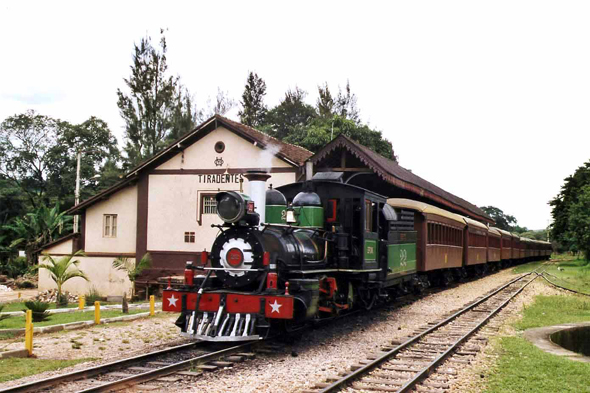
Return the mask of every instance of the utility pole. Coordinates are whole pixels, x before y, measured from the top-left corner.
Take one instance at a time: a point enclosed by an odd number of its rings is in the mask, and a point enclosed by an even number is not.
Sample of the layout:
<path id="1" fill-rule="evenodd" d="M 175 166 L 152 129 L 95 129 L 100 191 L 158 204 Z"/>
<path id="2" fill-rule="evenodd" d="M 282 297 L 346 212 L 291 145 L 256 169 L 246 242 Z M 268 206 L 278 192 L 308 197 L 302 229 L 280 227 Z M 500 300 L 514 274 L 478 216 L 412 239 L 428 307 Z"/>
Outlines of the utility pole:
<path id="1" fill-rule="evenodd" d="M 80 174 L 81 158 L 82 152 L 80 149 L 77 153 L 77 163 L 76 176 L 75 199 L 75 205 L 79 205 L 80 191 Z M 79 216 L 77 213 L 74 217 L 74 225 L 73 232 L 76 233 L 78 232 L 79 220 Z"/>

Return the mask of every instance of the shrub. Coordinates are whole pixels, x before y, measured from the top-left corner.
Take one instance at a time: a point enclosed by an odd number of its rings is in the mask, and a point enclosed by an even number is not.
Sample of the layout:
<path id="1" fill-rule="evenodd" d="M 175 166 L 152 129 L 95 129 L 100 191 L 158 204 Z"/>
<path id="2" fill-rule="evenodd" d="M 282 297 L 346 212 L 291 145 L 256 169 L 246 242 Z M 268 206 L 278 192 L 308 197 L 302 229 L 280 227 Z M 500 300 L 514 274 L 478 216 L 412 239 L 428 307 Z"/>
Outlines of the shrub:
<path id="1" fill-rule="evenodd" d="M 11 278 L 16 278 L 23 275 L 29 271 L 29 266 L 28 266 L 26 257 L 17 257 L 11 260 L 0 261 L 0 273 L 5 274 Z"/>
<path id="2" fill-rule="evenodd" d="M 5 306 L 4 304 L 0 303 L 0 321 L 1 321 L 9 317 L 9 315 L 3 314 L 2 313 L 3 310 Z"/>
<path id="3" fill-rule="evenodd" d="M 93 305 L 95 301 L 101 301 L 103 298 L 99 291 L 94 287 L 93 286 L 85 296 L 85 301 L 87 305 Z"/>
<path id="4" fill-rule="evenodd" d="M 32 311 L 32 316 L 33 322 L 41 322 L 47 319 L 50 315 L 47 309 L 49 308 L 50 304 L 46 302 L 38 301 L 27 301 L 24 303 L 26 308 Z"/>
<path id="5" fill-rule="evenodd" d="M 17 279 L 16 284 L 19 289 L 28 289 L 35 288 L 35 284 L 31 281 L 24 279 L 26 280 L 18 280 Z"/>

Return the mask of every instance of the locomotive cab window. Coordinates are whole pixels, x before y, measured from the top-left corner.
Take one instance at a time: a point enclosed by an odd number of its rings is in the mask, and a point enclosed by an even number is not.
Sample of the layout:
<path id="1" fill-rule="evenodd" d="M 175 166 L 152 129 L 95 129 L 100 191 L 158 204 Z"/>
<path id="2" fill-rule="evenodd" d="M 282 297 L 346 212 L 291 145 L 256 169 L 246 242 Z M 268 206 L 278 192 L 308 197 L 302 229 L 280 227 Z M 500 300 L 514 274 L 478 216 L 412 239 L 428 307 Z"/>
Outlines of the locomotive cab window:
<path id="1" fill-rule="evenodd" d="M 372 204 L 370 200 L 365 200 L 365 231 L 370 232 L 372 231 Z"/>

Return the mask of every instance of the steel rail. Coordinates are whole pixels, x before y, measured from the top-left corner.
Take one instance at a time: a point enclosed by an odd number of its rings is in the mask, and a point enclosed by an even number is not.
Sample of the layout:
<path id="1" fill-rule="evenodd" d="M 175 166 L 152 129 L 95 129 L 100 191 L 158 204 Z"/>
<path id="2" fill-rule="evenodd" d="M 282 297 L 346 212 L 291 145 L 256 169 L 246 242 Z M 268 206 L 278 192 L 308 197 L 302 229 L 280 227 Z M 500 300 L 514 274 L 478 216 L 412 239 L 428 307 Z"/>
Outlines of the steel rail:
<path id="1" fill-rule="evenodd" d="M 0 390 L 0 393 L 27 392 L 34 392 L 46 388 L 54 386 L 61 383 L 74 381 L 87 378 L 110 371 L 110 370 L 133 363 L 144 361 L 150 358 L 187 349 L 205 344 L 201 342 L 194 342 L 152 352 L 96 366 L 86 369 L 72 372 L 28 383 L 7 388 Z"/>
<path id="2" fill-rule="evenodd" d="M 404 393 L 409 391 L 424 379 L 430 375 L 433 371 L 453 353 L 455 349 L 468 339 L 484 325 L 526 287 L 538 277 L 538 275 L 536 275 L 524 285 L 512 294 L 501 304 L 490 313 L 478 324 L 458 340 L 449 348 L 427 366 L 415 375 L 413 379 L 404 384 L 398 391 L 398 393 Z"/>
<path id="3" fill-rule="evenodd" d="M 481 299 L 471 304 L 430 328 L 409 339 L 376 359 L 370 363 L 341 378 L 319 391 L 319 393 L 326 393 L 335 392 L 345 385 L 370 371 L 408 347 L 434 331 L 456 319 L 459 316 L 473 309 L 505 289 L 507 287 L 518 281 L 519 281 L 533 273 L 527 273 L 507 283 Z"/>
<path id="4" fill-rule="evenodd" d="M 193 364 L 210 360 L 238 351 L 253 345 L 253 341 L 217 351 L 202 355 L 183 361 L 135 375 L 119 380 L 107 383 L 79 391 L 78 393 L 115 391 L 125 389 L 135 385 L 139 384 L 161 377 L 171 374 L 183 369 L 190 368 Z"/>

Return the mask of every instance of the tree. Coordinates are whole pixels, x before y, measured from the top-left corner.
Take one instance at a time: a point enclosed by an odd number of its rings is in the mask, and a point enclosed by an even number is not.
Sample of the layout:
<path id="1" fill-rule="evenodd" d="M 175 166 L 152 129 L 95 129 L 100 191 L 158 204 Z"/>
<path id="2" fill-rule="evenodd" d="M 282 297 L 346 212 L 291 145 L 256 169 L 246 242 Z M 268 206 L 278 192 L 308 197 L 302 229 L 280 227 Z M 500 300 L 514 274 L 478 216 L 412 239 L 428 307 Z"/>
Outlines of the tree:
<path id="1" fill-rule="evenodd" d="M 73 205 L 76 174 L 76 152 L 84 149 L 81 165 L 82 194 L 83 199 L 95 193 L 98 187 L 98 181 L 94 178 L 99 172 L 104 161 L 109 159 L 116 161 L 120 158 L 116 140 L 105 122 L 95 117 L 91 117 L 81 124 L 73 125 L 67 122 L 41 115 L 32 111 L 7 118 L 0 127 L 0 177 L 21 190 L 31 208 L 60 202 L 67 207 Z"/>
<path id="2" fill-rule="evenodd" d="M 343 134 L 383 156 L 397 162 L 397 158 L 394 156 L 391 142 L 383 138 L 382 133 L 367 126 L 339 116 L 335 114 L 333 118 L 316 118 L 311 121 L 308 127 L 301 129 L 291 133 L 284 138 L 284 141 L 301 146 L 313 152 L 317 152 L 328 143 L 340 134 Z"/>
<path id="3" fill-rule="evenodd" d="M 124 81 L 129 90 L 128 95 L 119 89 L 117 91 L 120 113 L 126 124 L 125 136 L 127 140 L 125 145 L 126 159 L 126 167 L 134 166 L 144 159 L 153 155 L 164 146 L 169 133 L 179 135 L 184 132 L 176 128 L 184 123 L 178 121 L 178 111 L 186 111 L 186 97 L 191 95 L 181 89 L 179 77 L 167 76 L 168 67 L 166 54 L 167 50 L 166 40 L 161 29 L 159 50 L 152 46 L 151 37 L 142 38 L 139 45 L 134 45 L 133 63 L 131 67 L 131 76 Z"/>
<path id="4" fill-rule="evenodd" d="M 68 233 L 71 229 L 72 216 L 65 216 L 65 212 L 61 212 L 57 203 L 53 208 L 49 209 L 44 205 L 38 208 L 22 217 L 18 217 L 10 224 L 3 226 L 3 230 L 12 231 L 12 241 L 10 245 L 11 248 L 22 246 L 24 247 L 28 263 L 32 265 L 37 262 L 38 250 L 41 246 L 59 238 L 63 234 Z"/>
<path id="5" fill-rule="evenodd" d="M 360 115 L 359 111 L 357 107 L 357 100 L 356 95 L 351 93 L 350 84 L 348 80 L 347 82 L 344 94 L 339 88 L 339 92 L 335 102 L 335 110 L 338 115 L 342 117 L 356 122 L 360 122 Z"/>
<path id="6" fill-rule="evenodd" d="M 3 121 L 0 127 L 0 174 L 20 188 L 30 203 L 34 207 L 49 201 L 46 194 L 50 173 L 58 166 L 52 161 L 58 156 L 53 152 L 58 144 L 59 136 L 68 125 L 63 122 L 39 114 L 31 110 L 23 114 L 12 116 Z"/>
<path id="7" fill-rule="evenodd" d="M 572 246 L 572 248 L 583 252 L 586 260 L 590 260 L 590 185 L 586 185 L 581 188 L 580 193 L 576 202 L 572 203 L 568 210 L 568 231 L 564 234 L 567 238 Z"/>
<path id="8" fill-rule="evenodd" d="M 208 107 L 207 118 L 217 114 L 223 116 L 228 112 L 236 105 L 235 101 L 228 96 L 228 92 L 224 92 L 218 87 L 217 94 L 215 98 L 215 102 L 213 104 L 210 98 L 207 101 Z"/>
<path id="9" fill-rule="evenodd" d="M 325 118 L 332 118 L 334 114 L 335 103 L 328 86 L 327 82 L 322 86 L 318 86 L 318 92 L 319 96 L 316 104 L 316 108 L 318 113 L 320 117 Z"/>
<path id="10" fill-rule="evenodd" d="M 578 168 L 573 175 L 569 176 L 564 179 L 564 183 L 559 194 L 552 200 L 548 203 L 552 206 L 552 212 L 553 222 L 551 226 L 551 238 L 556 241 L 560 245 L 562 249 L 569 250 L 574 245 L 575 241 L 570 230 L 570 222 L 571 206 L 578 203 L 579 198 L 582 194 L 582 190 L 585 186 L 590 185 L 590 160 Z"/>
<path id="11" fill-rule="evenodd" d="M 500 229 L 507 231 L 512 231 L 515 229 L 517 222 L 516 218 L 514 216 L 505 214 L 502 210 L 496 207 L 492 206 L 485 206 L 480 208 L 487 214 L 496 222 L 495 226 Z"/>
<path id="12" fill-rule="evenodd" d="M 57 166 L 51 173 L 48 180 L 48 194 L 63 203 L 67 207 L 74 205 L 74 195 L 73 190 L 75 189 L 78 151 L 82 151 L 80 168 L 81 188 L 81 200 L 87 199 L 103 188 L 101 176 L 105 168 L 106 162 L 119 162 L 120 154 L 115 137 L 112 133 L 106 122 L 91 115 L 89 119 L 78 125 L 68 125 L 63 127 L 62 132 L 58 137 L 58 143 L 51 153 L 56 156 L 52 160 Z M 118 175 L 123 174 L 120 169 Z"/>
<path id="13" fill-rule="evenodd" d="M 238 113 L 241 123 L 245 124 L 252 127 L 257 127 L 263 124 L 267 113 L 267 109 L 264 103 L 264 97 L 266 94 L 266 84 L 263 79 L 253 72 L 249 72 L 247 80 L 240 104 L 241 104 L 242 108 Z"/>
<path id="14" fill-rule="evenodd" d="M 166 141 L 170 142 L 174 141 L 191 131 L 203 120 L 203 112 L 197 109 L 196 103 L 194 105 L 193 99 L 187 89 L 183 86 L 179 86 L 176 98 L 176 106 L 174 110 L 172 121 L 173 125 Z"/>
<path id="15" fill-rule="evenodd" d="M 135 282 L 137 278 L 144 270 L 150 267 L 152 262 L 150 254 L 146 253 L 140 260 L 140 261 L 136 263 L 128 258 L 124 257 L 119 257 L 111 263 L 114 269 L 123 271 L 127 273 L 129 279 L 132 284 L 132 291 L 131 298 L 135 297 L 134 296 L 134 290 Z"/>
<path id="16" fill-rule="evenodd" d="M 281 140 L 290 135 L 297 134 L 304 134 L 311 120 L 317 116 L 314 108 L 303 101 L 307 93 L 298 87 L 293 90 L 288 90 L 285 94 L 285 96 L 277 106 L 269 111 L 266 117 L 263 129 L 270 132 L 274 136 Z"/>
<path id="17" fill-rule="evenodd" d="M 73 254 L 64 256 L 56 260 L 51 255 L 44 255 L 43 262 L 49 262 L 49 264 L 40 264 L 39 269 L 45 269 L 49 272 L 50 278 L 57 284 L 57 299 L 56 303 L 60 305 L 64 304 L 64 297 L 62 293 L 62 286 L 68 281 L 73 278 L 80 277 L 89 282 L 89 280 L 85 273 L 78 268 L 80 261 L 73 258 L 85 255 L 81 250 Z M 67 304 L 67 297 L 65 300 L 65 304 Z"/>

